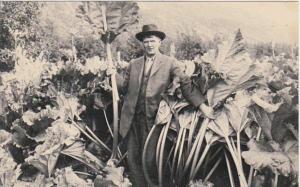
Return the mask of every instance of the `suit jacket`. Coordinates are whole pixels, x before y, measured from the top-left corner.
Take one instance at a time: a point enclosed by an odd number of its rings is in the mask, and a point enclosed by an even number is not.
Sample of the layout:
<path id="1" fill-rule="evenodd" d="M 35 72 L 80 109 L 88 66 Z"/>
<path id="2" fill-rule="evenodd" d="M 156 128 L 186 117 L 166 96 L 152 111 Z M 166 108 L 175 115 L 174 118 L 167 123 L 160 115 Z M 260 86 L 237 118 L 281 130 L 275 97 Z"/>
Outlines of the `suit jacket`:
<path id="1" fill-rule="evenodd" d="M 192 104 L 197 107 L 204 102 L 204 98 L 198 88 L 193 85 L 189 77 L 184 74 L 179 66 L 179 62 L 175 59 L 159 53 L 157 54 L 152 66 L 147 86 L 145 98 L 146 114 L 147 123 L 153 125 L 158 108 L 160 102 L 162 98 L 161 94 L 163 94 L 167 89 L 174 77 L 179 77 L 181 90 L 184 98 Z M 118 87 L 121 92 L 125 93 L 125 96 L 121 114 L 120 125 L 120 133 L 122 137 L 125 137 L 130 130 L 134 115 L 135 115 L 135 111 L 142 79 L 144 66 L 145 57 L 143 55 L 142 57 L 132 60 L 129 65 L 127 69 L 124 78 L 118 75 L 116 76 Z"/>

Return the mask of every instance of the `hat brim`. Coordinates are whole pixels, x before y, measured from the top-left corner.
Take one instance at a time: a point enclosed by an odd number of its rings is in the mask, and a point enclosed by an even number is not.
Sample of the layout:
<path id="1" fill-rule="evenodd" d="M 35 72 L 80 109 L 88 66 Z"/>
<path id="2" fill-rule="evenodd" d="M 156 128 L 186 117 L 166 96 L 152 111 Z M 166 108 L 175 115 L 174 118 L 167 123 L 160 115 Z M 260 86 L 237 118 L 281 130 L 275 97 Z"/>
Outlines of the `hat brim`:
<path id="1" fill-rule="evenodd" d="M 152 35 L 158 36 L 161 40 L 164 40 L 166 36 L 167 35 L 163 32 L 159 31 L 147 31 L 145 32 L 141 32 L 136 34 L 136 38 L 140 41 L 143 41 L 144 37 Z"/>

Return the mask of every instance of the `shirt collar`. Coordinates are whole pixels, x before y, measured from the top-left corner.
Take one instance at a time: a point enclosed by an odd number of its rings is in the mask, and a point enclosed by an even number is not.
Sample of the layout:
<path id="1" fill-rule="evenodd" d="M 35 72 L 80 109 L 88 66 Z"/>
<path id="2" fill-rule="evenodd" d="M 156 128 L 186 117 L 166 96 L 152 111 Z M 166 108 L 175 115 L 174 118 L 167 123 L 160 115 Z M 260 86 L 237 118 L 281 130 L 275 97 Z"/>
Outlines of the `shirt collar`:
<path id="1" fill-rule="evenodd" d="M 145 54 L 145 61 L 148 62 L 153 62 L 155 59 L 157 55 L 155 55 L 152 57 L 151 58 L 146 56 Z"/>

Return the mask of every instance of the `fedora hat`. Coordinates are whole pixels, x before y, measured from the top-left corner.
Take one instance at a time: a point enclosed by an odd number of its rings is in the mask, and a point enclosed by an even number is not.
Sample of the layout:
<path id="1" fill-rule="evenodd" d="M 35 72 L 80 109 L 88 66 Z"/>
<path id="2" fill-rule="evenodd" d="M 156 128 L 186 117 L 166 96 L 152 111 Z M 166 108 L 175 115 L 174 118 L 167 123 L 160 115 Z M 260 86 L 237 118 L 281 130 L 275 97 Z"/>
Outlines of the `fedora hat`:
<path id="1" fill-rule="evenodd" d="M 157 26 L 153 24 L 147 24 L 149 25 L 144 25 L 142 28 L 142 32 L 140 32 L 136 34 L 136 38 L 141 41 L 143 40 L 145 36 L 154 35 L 158 37 L 162 40 L 165 39 L 166 36 L 164 32 L 158 30 Z"/>

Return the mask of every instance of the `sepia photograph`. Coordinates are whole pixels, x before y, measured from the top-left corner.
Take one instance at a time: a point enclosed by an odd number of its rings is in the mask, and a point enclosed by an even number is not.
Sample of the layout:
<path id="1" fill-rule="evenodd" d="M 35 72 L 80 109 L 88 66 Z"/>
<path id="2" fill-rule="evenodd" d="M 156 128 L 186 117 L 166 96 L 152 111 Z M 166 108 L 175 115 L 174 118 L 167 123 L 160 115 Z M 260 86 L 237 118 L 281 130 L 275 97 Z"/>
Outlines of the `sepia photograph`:
<path id="1" fill-rule="evenodd" d="M 0 187 L 287 187 L 299 187 L 298 133 L 299 107 L 298 103 L 299 59 L 299 1 L 0 1 Z"/>

